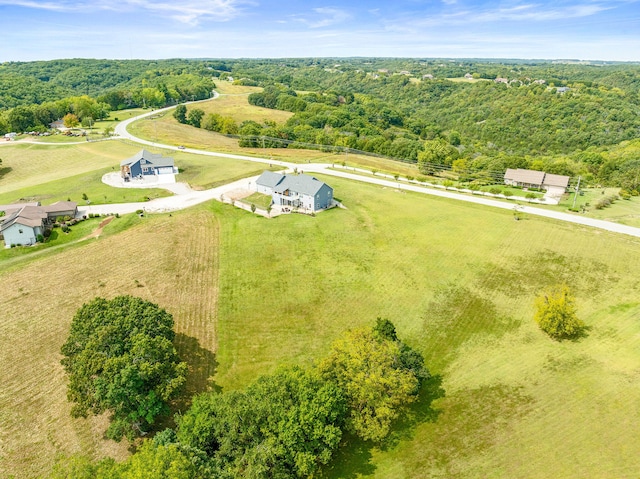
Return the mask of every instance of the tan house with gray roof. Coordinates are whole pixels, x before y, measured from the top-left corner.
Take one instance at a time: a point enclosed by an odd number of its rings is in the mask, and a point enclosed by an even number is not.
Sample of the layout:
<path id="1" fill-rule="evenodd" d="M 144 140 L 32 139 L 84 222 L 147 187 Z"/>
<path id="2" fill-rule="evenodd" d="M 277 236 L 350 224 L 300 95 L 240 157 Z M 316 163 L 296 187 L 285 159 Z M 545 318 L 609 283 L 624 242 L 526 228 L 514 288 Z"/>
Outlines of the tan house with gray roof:
<path id="1" fill-rule="evenodd" d="M 507 169 L 504 176 L 504 183 L 507 185 L 516 186 L 524 188 L 533 188 L 542 189 L 555 196 L 562 195 L 566 190 L 569 184 L 570 176 L 551 174 L 536 170 L 520 169 Z"/>

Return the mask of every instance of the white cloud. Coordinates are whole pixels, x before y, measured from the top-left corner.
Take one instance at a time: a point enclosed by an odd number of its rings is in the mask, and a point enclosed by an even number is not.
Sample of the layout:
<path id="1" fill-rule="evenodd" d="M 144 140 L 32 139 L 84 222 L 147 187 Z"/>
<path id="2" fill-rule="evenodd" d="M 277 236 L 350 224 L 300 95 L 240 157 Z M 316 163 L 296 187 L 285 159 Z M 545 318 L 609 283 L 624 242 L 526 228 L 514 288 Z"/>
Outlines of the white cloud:
<path id="1" fill-rule="evenodd" d="M 54 11 L 63 11 L 67 9 L 67 7 L 64 3 L 56 2 L 42 2 L 23 0 L 0 0 L 0 5 L 9 5 L 21 7 L 26 8 L 31 8 L 47 10 Z"/>
<path id="2" fill-rule="evenodd" d="M 97 0 L 93 1 L 81 0 L 62 0 L 55 2 L 41 2 L 33 0 L 0 0 L 0 5 L 66 12 L 118 11 L 125 11 L 140 10 L 149 12 L 158 16 L 167 17 L 182 23 L 195 24 L 208 20 L 221 21 L 231 20 L 241 14 L 243 5 L 256 5 L 250 0 L 184 0 L 179 2 L 143 0 Z"/>
<path id="3" fill-rule="evenodd" d="M 334 8 L 326 7 L 312 9 L 316 15 L 307 16 L 305 15 L 294 15 L 293 18 L 297 21 L 305 24 L 310 28 L 322 28 L 332 26 L 341 23 L 350 18 L 350 15 L 346 11 Z"/>
<path id="4" fill-rule="evenodd" d="M 446 10 L 441 13 L 430 14 L 421 18 L 417 14 L 410 18 L 402 18 L 387 21 L 387 30 L 393 31 L 399 29 L 415 28 L 431 26 L 480 24 L 506 21 L 513 22 L 536 22 L 562 20 L 592 16 L 604 11 L 613 9 L 620 5 L 620 2 L 598 3 L 586 3 L 574 4 L 559 4 L 525 3 L 486 9 L 470 9 Z M 454 5 L 457 0 L 442 0 L 445 4 Z"/>

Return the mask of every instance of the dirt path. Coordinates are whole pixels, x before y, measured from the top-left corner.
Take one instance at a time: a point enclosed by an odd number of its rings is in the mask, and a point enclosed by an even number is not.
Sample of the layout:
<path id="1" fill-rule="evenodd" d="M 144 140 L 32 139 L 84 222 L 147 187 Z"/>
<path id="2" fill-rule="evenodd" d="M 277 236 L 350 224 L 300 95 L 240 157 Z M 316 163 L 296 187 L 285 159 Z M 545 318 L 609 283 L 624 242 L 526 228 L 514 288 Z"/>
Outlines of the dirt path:
<path id="1" fill-rule="evenodd" d="M 85 237 L 78 240 L 78 242 L 83 241 L 94 238 L 98 238 L 102 232 L 104 228 L 107 225 L 114 219 L 114 216 L 110 216 L 101 221 L 99 225 L 92 233 Z"/>

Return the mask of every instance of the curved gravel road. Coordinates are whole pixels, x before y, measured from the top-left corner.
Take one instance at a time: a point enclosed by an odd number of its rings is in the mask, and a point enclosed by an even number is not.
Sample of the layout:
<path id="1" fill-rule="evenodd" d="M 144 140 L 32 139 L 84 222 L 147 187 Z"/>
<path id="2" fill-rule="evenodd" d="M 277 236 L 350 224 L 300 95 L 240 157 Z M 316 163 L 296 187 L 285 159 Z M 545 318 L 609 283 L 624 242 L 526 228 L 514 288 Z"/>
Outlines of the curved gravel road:
<path id="1" fill-rule="evenodd" d="M 190 148 L 179 148 L 175 146 L 157 143 L 135 137 L 127 131 L 127 126 L 134 121 L 175 108 L 168 107 L 163 109 L 152 111 L 124 121 L 116 126 L 115 132 L 118 136 L 140 144 L 189 153 L 217 157 L 221 157 L 279 166 L 292 171 L 296 168 L 301 169 L 308 173 L 316 173 L 369 183 L 385 187 L 415 192 L 508 210 L 513 210 L 517 207 L 518 212 L 554 219 L 636 237 L 640 237 L 640 228 L 536 207 L 512 204 L 472 195 L 441 190 L 413 184 L 402 183 L 388 179 L 359 175 L 355 173 L 356 169 L 350 168 L 354 173 L 347 172 L 345 167 L 321 163 L 297 164 L 276 160 L 224 153 L 212 152 Z M 125 213 L 143 209 L 147 211 L 171 211 L 184 208 L 213 199 L 219 199 L 221 193 L 236 185 L 235 184 L 204 191 L 194 191 L 186 194 L 153 200 L 149 202 L 112 205 L 95 205 L 79 209 L 89 212 L 112 213 Z M 235 183 L 245 184 L 251 179 L 245 179 Z M 218 93 L 214 92 L 213 100 L 218 97 Z"/>

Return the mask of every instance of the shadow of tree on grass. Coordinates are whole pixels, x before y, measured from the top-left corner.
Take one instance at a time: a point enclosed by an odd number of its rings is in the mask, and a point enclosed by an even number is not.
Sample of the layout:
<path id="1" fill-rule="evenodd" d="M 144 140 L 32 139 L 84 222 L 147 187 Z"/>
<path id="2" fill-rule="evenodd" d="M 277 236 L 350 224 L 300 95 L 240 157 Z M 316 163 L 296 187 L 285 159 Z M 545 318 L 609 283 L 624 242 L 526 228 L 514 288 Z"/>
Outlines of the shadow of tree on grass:
<path id="1" fill-rule="evenodd" d="M 433 376 L 422 385 L 416 401 L 410 405 L 401 417 L 395 422 L 390 434 L 379 447 L 383 450 L 389 449 L 397 444 L 400 440 L 408 440 L 413 438 L 417 426 L 424 423 L 433 423 L 437 421 L 440 414 L 440 410 L 433 407 L 433 402 L 438 399 L 445 397 L 445 391 L 442 387 L 443 379 L 441 375 L 438 374 Z"/>
<path id="2" fill-rule="evenodd" d="M 207 391 L 221 391 L 220 387 L 216 385 L 213 379 L 218 364 L 215 358 L 215 354 L 208 350 L 201 347 L 197 339 L 178 332 L 174 339 L 174 344 L 181 360 L 187 363 L 188 370 L 185 384 L 181 393 L 170 405 L 170 413 L 165 417 L 157 420 L 153 428 L 153 432 L 159 432 L 167 428 L 176 428 L 175 416 L 184 413 L 190 406 L 194 396 Z"/>
<path id="3" fill-rule="evenodd" d="M 371 442 L 362 440 L 354 435 L 347 433 L 343 436 L 343 442 L 330 465 L 323 470 L 322 477 L 329 478 L 353 479 L 363 476 L 374 475 L 377 466 L 371 463 L 372 457 L 372 449 L 377 448 L 384 450 L 391 448 L 401 440 L 410 439 L 414 436 L 415 428 L 420 424 L 428 422 L 436 422 L 440 414 L 439 410 L 432 407 L 432 402 L 446 395 L 442 385 L 443 380 L 441 375 L 434 375 L 423 384 L 417 399 L 414 403 L 410 405 L 401 417 L 394 425 L 390 435 L 382 444 L 375 444 Z"/>
<path id="4" fill-rule="evenodd" d="M 215 374 L 218 364 L 214 353 L 206 349 L 201 347 L 197 339 L 178 332 L 175 337 L 174 343 L 180 359 L 188 364 L 188 371 L 184 390 L 176 404 L 182 412 L 189 406 L 194 395 L 210 390 L 220 391 L 220 387 L 216 386 L 213 378 Z"/>

